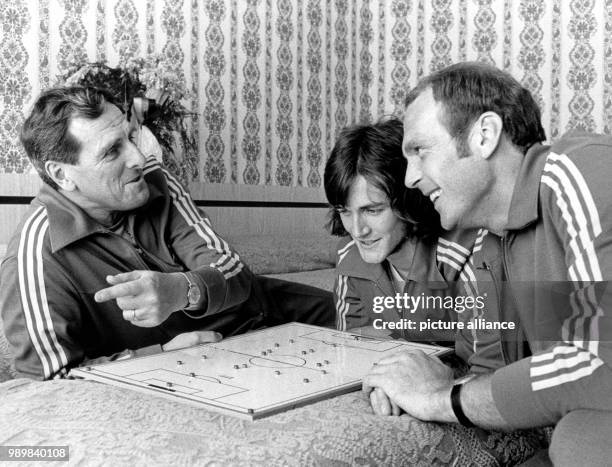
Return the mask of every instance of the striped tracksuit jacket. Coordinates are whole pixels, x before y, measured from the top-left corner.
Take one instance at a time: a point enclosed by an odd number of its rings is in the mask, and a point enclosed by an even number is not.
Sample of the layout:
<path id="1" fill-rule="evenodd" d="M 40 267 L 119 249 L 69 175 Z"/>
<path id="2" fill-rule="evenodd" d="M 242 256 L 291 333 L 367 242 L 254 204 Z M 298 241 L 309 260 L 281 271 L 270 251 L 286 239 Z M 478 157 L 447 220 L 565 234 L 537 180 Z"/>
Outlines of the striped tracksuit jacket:
<path id="1" fill-rule="evenodd" d="M 226 242 L 214 232 L 208 219 L 197 210 L 189 195 L 154 159 L 149 159 L 144 169 L 145 177 L 150 189 L 150 197 L 145 206 L 127 214 L 127 230 L 129 237 L 108 231 L 57 191 L 44 184 L 9 244 L 0 271 L 0 307 L 7 337 L 15 352 L 17 370 L 24 375 L 44 379 L 64 376 L 68 369 L 86 360 L 166 342 L 180 333 L 198 329 L 216 329 L 224 332 L 235 314 L 243 324 L 249 319 L 236 307 L 248 298 L 252 285 L 252 274 Z M 105 276 L 138 269 L 172 272 L 189 270 L 203 292 L 201 302 L 206 308 L 196 311 L 173 313 L 164 323 L 153 328 L 136 327 L 123 320 L 121 311 L 114 300 L 97 304 L 92 297 L 98 290 L 107 287 Z"/>
<path id="2" fill-rule="evenodd" d="M 612 137 L 584 134 L 563 137 L 551 147 L 539 145 L 532 147 L 525 156 L 514 190 L 508 217 L 509 223 L 501 238 L 502 278 L 511 292 L 501 304 L 501 319 L 517 319 L 529 345 L 532 356 L 521 359 L 496 371 L 493 376 L 492 388 L 495 404 L 504 418 L 514 427 L 538 426 L 555 423 L 570 411 L 577 409 L 612 409 L 612 188 Z M 486 264 L 487 258 L 475 255 L 474 264 Z M 516 340 L 506 339 L 503 346 L 516 346 Z"/>

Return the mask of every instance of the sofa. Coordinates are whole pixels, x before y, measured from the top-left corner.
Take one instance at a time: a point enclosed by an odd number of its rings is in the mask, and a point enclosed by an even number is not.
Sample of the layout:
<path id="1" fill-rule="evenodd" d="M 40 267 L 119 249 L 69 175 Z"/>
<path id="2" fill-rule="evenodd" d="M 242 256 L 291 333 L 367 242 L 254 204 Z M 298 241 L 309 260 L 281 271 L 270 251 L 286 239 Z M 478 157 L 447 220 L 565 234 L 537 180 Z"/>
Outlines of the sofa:
<path id="1" fill-rule="evenodd" d="M 240 465 L 335 465 L 475 465 L 482 466 L 515 465 L 546 445 L 546 435 L 539 431 L 510 435 L 459 426 L 422 422 L 407 415 L 396 417 L 378 417 L 372 413 L 367 398 L 359 391 L 327 399 L 255 421 L 247 421 L 196 407 L 92 381 L 64 379 L 44 382 L 18 378 L 13 366 L 11 352 L 0 325 L 0 446 L 69 446 L 69 465 L 209 465 L 213 466 Z M 336 240 L 325 235 L 308 234 L 300 238 L 265 236 L 229 236 L 229 241 L 255 273 L 316 285 L 330 290 L 333 283 L 333 251 Z"/>

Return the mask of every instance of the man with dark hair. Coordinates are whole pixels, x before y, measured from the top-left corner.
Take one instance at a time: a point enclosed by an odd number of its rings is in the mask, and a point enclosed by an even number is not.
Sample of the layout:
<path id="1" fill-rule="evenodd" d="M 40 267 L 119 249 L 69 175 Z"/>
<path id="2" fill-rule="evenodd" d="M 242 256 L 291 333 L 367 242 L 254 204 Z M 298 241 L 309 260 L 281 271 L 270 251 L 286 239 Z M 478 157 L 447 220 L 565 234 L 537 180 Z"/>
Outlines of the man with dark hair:
<path id="1" fill-rule="evenodd" d="M 331 208 L 330 228 L 333 234 L 345 237 L 338 246 L 336 293 L 336 325 L 339 330 L 354 330 L 358 328 L 372 335 L 379 333 L 416 340 L 453 341 L 453 330 L 420 333 L 416 330 L 404 329 L 392 332 L 375 323 L 395 322 L 400 317 L 454 321 L 448 310 L 433 308 L 426 313 L 419 313 L 401 308 L 384 309 L 376 302 L 385 296 L 394 297 L 398 294 L 416 295 L 431 280 L 437 280 L 440 297 L 447 291 L 444 279 L 438 272 L 436 260 L 436 239 L 440 232 L 439 219 L 430 201 L 417 190 L 409 189 L 394 175 L 405 170 L 405 161 L 401 153 L 402 125 L 401 120 L 391 119 L 368 125 L 357 125 L 343 129 L 336 141 L 326 165 L 324 176 L 325 191 Z M 456 261 L 457 270 L 447 266 L 457 276 L 463 263 Z M 464 250 L 466 259 L 469 250 L 458 245 L 458 250 Z M 476 235 L 472 235 L 466 240 L 473 243 Z"/>
<path id="2" fill-rule="evenodd" d="M 15 350 L 16 370 L 27 376 L 45 379 L 64 376 L 69 369 L 86 361 L 116 358 L 158 350 L 161 343 L 164 350 L 220 339 L 220 334 L 229 335 L 285 321 L 301 320 L 316 324 L 331 324 L 333 313 L 332 295 L 316 288 L 254 276 L 227 243 L 213 230 L 209 220 L 198 210 L 182 186 L 152 158 L 146 159 L 132 140 L 136 129 L 102 91 L 87 87 L 55 88 L 41 93 L 23 127 L 21 139 L 31 161 L 45 182 L 10 242 L 0 270 L 0 307 L 7 337 Z"/>
<path id="3" fill-rule="evenodd" d="M 439 218 L 430 201 L 417 190 L 406 188 L 396 174 L 405 172 L 406 162 L 402 153 L 403 125 L 398 118 L 389 118 L 375 123 L 349 126 L 341 131 L 327 161 L 324 176 L 324 184 L 327 197 L 331 207 L 330 230 L 333 235 L 344 236 L 349 233 L 344 226 L 340 209 L 345 205 L 356 177 L 363 176 L 386 195 L 390 207 L 408 226 L 408 234 L 424 238 L 437 238 L 441 231 Z"/>
<path id="4" fill-rule="evenodd" d="M 501 348 L 515 356 L 506 367 L 457 385 L 448 369 L 438 361 L 421 354 L 402 354 L 381 361 L 364 380 L 364 391 L 380 387 L 390 399 L 416 418 L 498 429 L 511 429 L 555 425 L 549 456 L 557 465 L 605 465 L 610 462 L 612 429 L 612 288 L 612 199 L 610 193 L 612 137 L 584 134 L 563 137 L 550 147 L 540 144 L 544 137 L 538 107 L 528 91 L 508 74 L 483 63 L 462 63 L 448 67 L 424 79 L 407 97 L 404 122 L 404 154 L 408 161 L 405 186 L 418 188 L 433 202 L 445 229 L 485 227 L 502 245 L 501 257 L 489 257 L 484 248 L 473 256 L 481 279 L 500 285 L 499 293 L 500 321 L 514 320 L 525 335 L 504 335 Z M 527 354 L 522 353 L 523 342 L 527 344 Z"/>

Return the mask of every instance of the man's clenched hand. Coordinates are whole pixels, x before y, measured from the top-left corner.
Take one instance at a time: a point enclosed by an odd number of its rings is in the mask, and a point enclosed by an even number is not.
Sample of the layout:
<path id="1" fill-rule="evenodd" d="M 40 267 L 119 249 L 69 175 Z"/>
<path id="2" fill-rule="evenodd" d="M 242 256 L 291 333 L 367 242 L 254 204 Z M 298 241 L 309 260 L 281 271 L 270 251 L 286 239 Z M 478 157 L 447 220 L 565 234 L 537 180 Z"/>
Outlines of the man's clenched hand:
<path id="1" fill-rule="evenodd" d="M 97 302 L 103 302 L 114 299 L 119 307 L 123 312 L 123 317 L 134 325 L 144 327 L 153 327 L 162 323 L 174 312 L 186 306 L 188 285 L 184 277 L 179 273 L 165 273 L 143 270 L 135 271 L 108 276 L 106 280 L 111 286 L 97 292 L 94 297 Z"/>

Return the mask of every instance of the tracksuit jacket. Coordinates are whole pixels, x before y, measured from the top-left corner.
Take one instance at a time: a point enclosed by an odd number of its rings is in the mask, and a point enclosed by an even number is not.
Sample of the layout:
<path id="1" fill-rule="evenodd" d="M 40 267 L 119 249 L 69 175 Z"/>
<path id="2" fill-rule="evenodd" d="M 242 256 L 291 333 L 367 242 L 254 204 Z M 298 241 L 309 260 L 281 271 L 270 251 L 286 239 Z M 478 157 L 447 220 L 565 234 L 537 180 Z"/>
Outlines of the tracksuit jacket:
<path id="1" fill-rule="evenodd" d="M 238 307 L 250 295 L 253 279 L 252 274 L 226 242 L 214 232 L 209 221 L 196 207 L 188 194 L 154 159 L 149 159 L 144 169 L 144 175 L 150 189 L 150 197 L 145 206 L 127 214 L 127 238 L 110 231 L 98 223 L 60 193 L 47 185 L 43 186 L 9 244 L 0 272 L 0 307 L 7 337 L 16 353 L 16 370 L 25 375 L 45 379 L 64 376 L 68 369 L 84 361 L 124 351 L 164 343 L 180 333 L 198 329 L 215 329 L 225 333 L 236 332 L 236 319 L 244 325 L 249 319 L 249 314 L 259 313 L 255 306 L 248 310 Z M 96 292 L 108 286 L 104 277 L 134 270 L 152 270 L 164 272 L 191 271 L 202 292 L 200 310 L 175 312 L 163 323 L 153 328 L 136 327 L 124 320 L 115 300 L 97 304 L 93 298 Z"/>
<path id="2" fill-rule="evenodd" d="M 516 428 L 553 424 L 570 411 L 578 409 L 612 410 L 612 205 L 612 137 L 582 134 L 564 137 L 552 146 L 535 145 L 524 157 L 511 202 L 507 226 L 501 238 L 492 236 L 501 248 L 482 248 L 473 255 L 479 280 L 476 285 L 493 283 L 498 292 L 498 319 L 515 321 L 520 327 L 514 331 L 502 332 L 504 357 L 509 364 L 494 373 L 492 383 L 493 398 L 498 409 L 507 422 Z"/>

